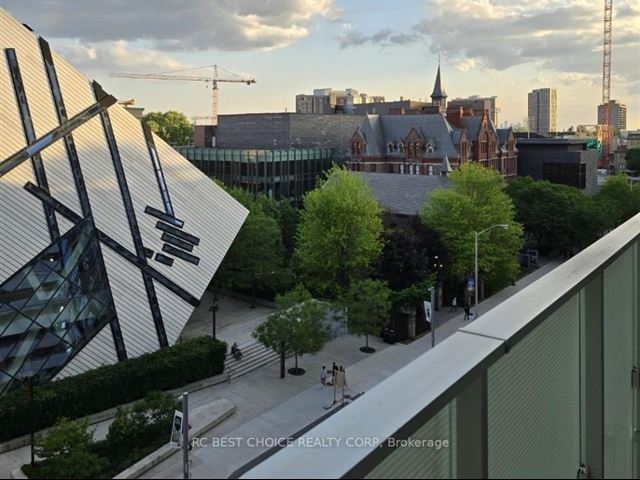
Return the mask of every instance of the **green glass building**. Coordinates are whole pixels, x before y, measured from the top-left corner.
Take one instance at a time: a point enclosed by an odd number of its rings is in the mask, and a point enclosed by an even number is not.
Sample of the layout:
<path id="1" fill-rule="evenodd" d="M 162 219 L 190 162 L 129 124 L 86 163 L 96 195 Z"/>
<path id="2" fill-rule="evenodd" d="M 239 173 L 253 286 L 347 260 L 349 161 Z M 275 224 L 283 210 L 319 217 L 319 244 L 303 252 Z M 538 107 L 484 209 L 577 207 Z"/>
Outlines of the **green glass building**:
<path id="1" fill-rule="evenodd" d="M 277 200 L 286 199 L 295 202 L 301 202 L 304 194 L 315 187 L 318 177 L 332 166 L 332 162 L 341 163 L 334 159 L 333 148 L 299 148 L 266 150 L 246 149 L 232 149 L 197 147 L 175 147 L 177 151 L 208 176 L 216 179 L 231 187 L 241 187 L 254 194 L 262 193 Z"/>

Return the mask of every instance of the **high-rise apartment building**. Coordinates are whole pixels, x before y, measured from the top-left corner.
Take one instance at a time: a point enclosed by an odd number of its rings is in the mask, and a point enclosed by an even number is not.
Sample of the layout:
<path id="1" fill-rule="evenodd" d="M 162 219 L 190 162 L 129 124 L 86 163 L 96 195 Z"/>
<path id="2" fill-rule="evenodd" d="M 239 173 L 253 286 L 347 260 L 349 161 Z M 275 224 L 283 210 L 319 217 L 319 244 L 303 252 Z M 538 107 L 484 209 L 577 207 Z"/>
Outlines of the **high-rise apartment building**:
<path id="1" fill-rule="evenodd" d="M 543 88 L 534 90 L 528 94 L 528 123 L 530 131 L 540 133 L 550 133 L 558 131 L 557 120 L 557 90 L 554 88 Z"/>
<path id="2" fill-rule="evenodd" d="M 615 100 L 610 100 L 610 124 L 614 129 L 623 130 L 627 129 L 627 106 Z M 598 106 L 598 118 L 597 123 L 602 126 L 605 122 L 605 111 L 606 105 L 602 104 Z"/>
<path id="3" fill-rule="evenodd" d="M 354 112 L 354 105 L 372 103 L 384 102 L 385 98 L 382 96 L 370 96 L 365 93 L 361 93 L 354 89 L 350 88 L 343 91 L 337 91 L 329 88 L 323 89 L 315 89 L 312 95 L 302 94 L 296 95 L 296 113 L 305 113 L 326 114 L 335 113 L 338 108 L 345 112 L 350 113 Z"/>

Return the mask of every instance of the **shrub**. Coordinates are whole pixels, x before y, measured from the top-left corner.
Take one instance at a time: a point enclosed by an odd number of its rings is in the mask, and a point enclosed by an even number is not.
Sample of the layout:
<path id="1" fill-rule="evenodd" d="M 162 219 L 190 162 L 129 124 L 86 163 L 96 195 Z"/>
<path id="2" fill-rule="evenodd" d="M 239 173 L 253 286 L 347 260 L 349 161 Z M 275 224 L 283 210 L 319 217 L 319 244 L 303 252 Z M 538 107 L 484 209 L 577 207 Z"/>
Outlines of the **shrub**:
<path id="1" fill-rule="evenodd" d="M 38 430 L 51 426 L 60 418 L 76 419 L 145 397 L 148 392 L 173 389 L 223 372 L 226 347 L 225 343 L 203 337 L 112 365 L 103 367 L 75 376 L 34 387 L 33 408 L 30 403 L 27 389 L 16 390 L 5 395 L 0 399 L 0 441 L 5 441 L 29 433 L 31 428 Z"/>
<path id="2" fill-rule="evenodd" d="M 93 452 L 93 432 L 88 430 L 88 420 L 72 421 L 62 417 L 46 436 L 38 435 L 35 442 L 35 452 L 42 460 L 34 467 L 29 466 L 25 467 L 25 472 L 31 478 L 91 478 L 96 476 L 109 464 L 106 460 Z"/>

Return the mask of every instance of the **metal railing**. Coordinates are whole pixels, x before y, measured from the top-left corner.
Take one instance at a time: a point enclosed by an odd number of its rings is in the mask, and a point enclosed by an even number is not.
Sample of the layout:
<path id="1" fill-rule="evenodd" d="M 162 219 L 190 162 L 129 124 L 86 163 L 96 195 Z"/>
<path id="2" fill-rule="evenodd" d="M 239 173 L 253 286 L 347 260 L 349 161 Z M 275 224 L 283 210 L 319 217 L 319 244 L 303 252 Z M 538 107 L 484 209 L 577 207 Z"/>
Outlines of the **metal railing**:
<path id="1" fill-rule="evenodd" d="M 243 478 L 545 478 L 639 478 L 638 420 L 640 416 L 638 369 L 640 336 L 640 214 L 473 322 L 366 393 L 361 398 L 245 474 Z"/>

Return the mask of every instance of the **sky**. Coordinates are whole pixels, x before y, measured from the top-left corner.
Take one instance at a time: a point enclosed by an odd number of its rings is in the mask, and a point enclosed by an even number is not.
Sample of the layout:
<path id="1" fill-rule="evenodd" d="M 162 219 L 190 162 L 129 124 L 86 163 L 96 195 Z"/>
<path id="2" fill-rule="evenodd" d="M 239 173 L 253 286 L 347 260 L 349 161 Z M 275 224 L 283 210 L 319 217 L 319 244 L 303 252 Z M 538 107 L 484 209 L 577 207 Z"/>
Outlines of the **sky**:
<path id="1" fill-rule="evenodd" d="M 295 111 L 295 95 L 318 88 L 353 89 L 372 95 L 383 95 L 388 100 L 405 98 L 429 100 L 440 57 L 444 86 L 450 98 L 474 95 L 497 96 L 501 109 L 498 122 L 525 123 L 528 92 L 535 88 L 557 87 L 559 128 L 596 123 L 596 107 L 601 101 L 602 67 L 603 1 L 595 0 L 367 0 L 0 0 L 0 5 L 48 40 L 52 47 L 90 78 L 97 80 L 110 93 L 122 100 L 132 99 L 147 111 L 179 110 L 190 117 L 211 115 L 211 95 L 206 83 L 119 79 L 109 77 L 110 73 L 162 73 L 215 64 L 245 77 L 255 77 L 257 84 L 220 84 L 220 113 Z M 640 0 L 614 0 L 611 98 L 627 104 L 629 129 L 640 129 Z M 186 74 L 208 76 L 210 70 L 187 70 Z"/>

